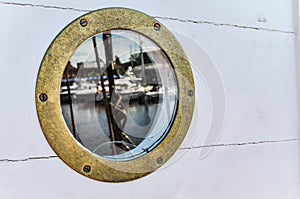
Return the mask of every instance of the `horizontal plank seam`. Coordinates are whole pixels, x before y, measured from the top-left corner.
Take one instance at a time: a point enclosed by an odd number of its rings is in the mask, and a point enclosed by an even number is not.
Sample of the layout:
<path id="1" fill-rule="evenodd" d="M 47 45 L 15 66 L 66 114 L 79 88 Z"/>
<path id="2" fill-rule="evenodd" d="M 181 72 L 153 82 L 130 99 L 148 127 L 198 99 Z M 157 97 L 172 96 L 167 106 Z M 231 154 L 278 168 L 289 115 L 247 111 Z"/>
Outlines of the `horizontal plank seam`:
<path id="1" fill-rule="evenodd" d="M 222 23 L 218 23 L 210 21 L 200 21 L 188 19 L 181 19 L 172 17 L 168 17 L 152 16 L 157 19 L 168 20 L 178 21 L 181 22 L 199 24 L 204 24 L 218 26 L 222 26 L 234 28 L 248 29 L 252 30 L 261 31 L 275 32 L 289 34 L 295 34 L 295 32 L 294 31 L 290 31 L 275 29 L 259 27 L 251 26 L 247 26 L 234 24 Z"/>
<path id="2" fill-rule="evenodd" d="M 58 158 L 58 156 L 37 156 L 35 157 L 31 157 L 23 159 L 0 159 L 0 163 L 15 163 L 24 162 L 38 160 L 46 160 Z"/>
<path id="3" fill-rule="evenodd" d="M 202 24 L 218 26 L 223 26 L 227 27 L 236 28 L 246 29 L 260 31 L 265 31 L 281 33 L 290 34 L 295 34 L 295 32 L 293 31 L 282 30 L 276 29 L 267 28 L 251 26 L 247 26 L 234 24 L 224 23 L 220 23 L 209 21 L 200 21 L 189 19 L 181 19 L 173 17 L 172 17 L 152 16 L 157 19 L 168 20 L 176 21 L 180 22 L 198 24 Z M 41 8 L 52 9 L 67 10 L 79 12 L 89 12 L 94 10 L 86 9 L 81 9 L 70 7 L 66 7 L 47 5 L 38 4 L 24 3 L 10 2 L 0 1 L 0 4 L 7 5 L 21 6 L 30 7 L 37 7 Z"/>
<path id="4" fill-rule="evenodd" d="M 93 10 L 85 9 L 81 9 L 69 7 L 54 6 L 50 5 L 34 4 L 28 3 L 24 3 L 10 2 L 0 1 L 0 4 L 9 5 L 17 6 L 34 7 L 50 9 L 68 10 L 72 11 L 81 12 L 89 12 Z"/>
<path id="5" fill-rule="evenodd" d="M 178 149 L 180 150 L 188 150 L 197 149 L 206 148 L 223 147 L 232 147 L 247 146 L 252 145 L 269 144 L 280 143 L 295 142 L 300 140 L 296 138 L 292 139 L 279 140 L 265 141 L 256 141 L 240 143 L 235 143 L 225 144 L 219 143 L 221 144 L 204 145 L 195 146 L 187 147 L 182 147 Z"/>
<path id="6" fill-rule="evenodd" d="M 195 146 L 189 147 L 182 147 L 178 149 L 180 150 L 189 150 L 205 148 L 220 147 L 230 147 L 247 146 L 252 145 L 267 144 L 282 143 L 299 141 L 299 139 L 295 139 L 297 138 L 293 139 L 278 140 L 268 141 L 257 141 L 241 143 L 222 144 L 206 145 Z M 46 160 L 55 159 L 59 157 L 54 155 L 52 156 L 41 156 L 31 157 L 23 159 L 0 159 L 0 163 L 16 163 L 41 160 Z"/>

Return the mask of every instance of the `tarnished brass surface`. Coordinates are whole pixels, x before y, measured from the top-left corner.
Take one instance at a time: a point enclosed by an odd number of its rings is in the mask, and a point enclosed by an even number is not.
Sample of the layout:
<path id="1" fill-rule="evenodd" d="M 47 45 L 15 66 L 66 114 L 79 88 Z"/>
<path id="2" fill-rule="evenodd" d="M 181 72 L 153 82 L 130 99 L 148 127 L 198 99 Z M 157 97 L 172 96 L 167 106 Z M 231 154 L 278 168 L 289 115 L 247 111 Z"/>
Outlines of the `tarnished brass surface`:
<path id="1" fill-rule="evenodd" d="M 96 180 L 107 182 L 123 182 L 138 179 L 156 170 L 174 154 L 182 142 L 188 130 L 192 118 L 194 106 L 194 83 L 191 69 L 188 60 L 181 47 L 173 35 L 161 24 L 151 17 L 140 12 L 134 10 L 122 8 L 109 8 L 95 11 L 87 14 L 75 20 L 69 25 L 57 36 L 48 49 L 42 61 L 37 79 L 35 99 L 38 116 L 42 130 L 47 140 L 53 149 L 62 160 L 70 167 L 83 175 Z M 141 157 L 129 161 L 117 162 L 106 160 L 94 155 L 82 146 L 73 138 L 66 125 L 61 112 L 60 103 L 60 85 L 63 73 L 68 61 L 76 49 L 85 41 L 89 38 L 104 31 L 122 29 L 131 30 L 146 36 L 157 44 L 165 52 L 173 66 L 177 77 L 179 92 L 179 102 L 177 114 L 174 122 L 166 138 L 154 149 L 149 153 Z"/>

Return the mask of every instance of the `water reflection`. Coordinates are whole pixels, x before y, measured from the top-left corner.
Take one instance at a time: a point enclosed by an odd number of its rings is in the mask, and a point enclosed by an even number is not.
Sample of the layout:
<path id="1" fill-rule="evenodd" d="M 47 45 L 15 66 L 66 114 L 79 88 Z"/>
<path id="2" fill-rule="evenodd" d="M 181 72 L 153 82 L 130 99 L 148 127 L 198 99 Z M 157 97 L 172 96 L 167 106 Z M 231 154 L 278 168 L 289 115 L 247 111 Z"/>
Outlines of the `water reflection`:
<path id="1" fill-rule="evenodd" d="M 157 45 L 148 39 L 134 32 L 121 30 L 123 31 L 113 31 L 97 35 L 83 43 L 74 53 L 66 67 L 62 78 L 60 96 L 62 113 L 67 125 L 74 137 L 85 147 L 92 152 L 102 157 L 118 161 L 137 157 L 150 151 L 158 145 L 167 134 L 176 114 L 178 94 L 176 78 L 172 67 L 167 58 Z"/>

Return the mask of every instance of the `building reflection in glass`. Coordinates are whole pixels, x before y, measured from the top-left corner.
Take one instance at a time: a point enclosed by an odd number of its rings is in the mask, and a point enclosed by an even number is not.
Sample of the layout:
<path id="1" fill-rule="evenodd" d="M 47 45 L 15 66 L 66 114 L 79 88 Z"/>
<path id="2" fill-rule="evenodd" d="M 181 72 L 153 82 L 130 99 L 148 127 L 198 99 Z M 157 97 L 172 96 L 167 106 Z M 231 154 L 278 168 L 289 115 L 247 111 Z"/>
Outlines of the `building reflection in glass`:
<path id="1" fill-rule="evenodd" d="M 138 157 L 149 152 L 159 144 L 165 137 L 176 115 L 178 94 L 177 80 L 171 64 L 162 50 L 152 41 L 136 32 L 124 30 L 115 30 L 96 35 L 83 43 L 74 53 L 67 65 L 62 78 L 60 95 L 62 114 L 70 131 L 76 140 L 93 153 L 107 159 L 118 161 L 123 161 Z"/>

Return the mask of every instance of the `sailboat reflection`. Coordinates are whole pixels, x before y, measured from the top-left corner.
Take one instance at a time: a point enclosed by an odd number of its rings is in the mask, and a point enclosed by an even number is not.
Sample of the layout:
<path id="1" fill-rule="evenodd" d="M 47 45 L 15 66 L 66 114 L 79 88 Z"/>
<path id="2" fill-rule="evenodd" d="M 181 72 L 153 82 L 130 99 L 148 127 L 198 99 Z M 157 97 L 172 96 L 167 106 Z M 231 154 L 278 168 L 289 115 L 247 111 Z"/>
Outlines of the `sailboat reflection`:
<path id="1" fill-rule="evenodd" d="M 178 91 L 176 77 L 171 64 L 166 56 L 155 43 L 143 36 L 131 31 L 119 31 L 113 30 L 94 36 L 82 44 L 74 53 L 65 69 L 61 85 L 61 103 L 62 113 L 72 135 L 87 149 L 99 156 L 116 161 L 121 161 L 138 157 L 149 152 L 154 148 L 165 138 L 172 123 L 177 109 Z M 77 66 L 72 66 L 75 62 Z"/>

